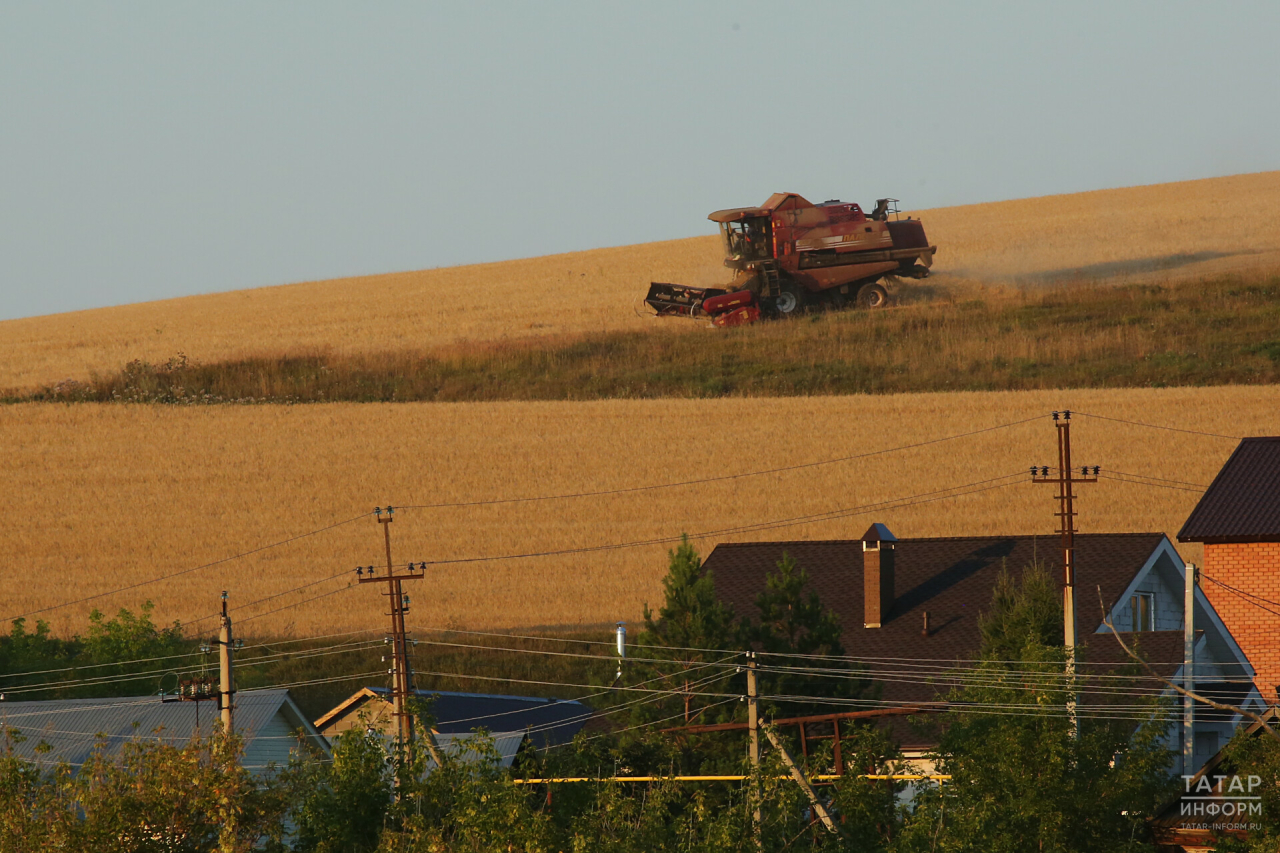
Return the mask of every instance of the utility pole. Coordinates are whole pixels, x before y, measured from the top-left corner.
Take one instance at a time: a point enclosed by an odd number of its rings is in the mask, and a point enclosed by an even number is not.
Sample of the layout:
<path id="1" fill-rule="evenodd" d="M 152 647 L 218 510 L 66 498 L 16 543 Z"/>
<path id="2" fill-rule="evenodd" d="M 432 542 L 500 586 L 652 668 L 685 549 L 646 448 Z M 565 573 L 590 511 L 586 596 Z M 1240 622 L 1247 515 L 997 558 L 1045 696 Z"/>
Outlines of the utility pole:
<path id="1" fill-rule="evenodd" d="M 218 700 L 224 734 L 229 735 L 233 733 L 233 697 L 235 692 L 233 670 L 233 658 L 234 652 L 231 620 L 228 614 L 228 593 L 224 590 L 222 594 L 222 608 L 218 641 L 220 660 L 219 695 Z"/>
<path id="2" fill-rule="evenodd" d="M 1193 564 L 1187 564 L 1185 570 L 1184 599 L 1184 674 L 1183 685 L 1185 692 L 1183 698 L 1183 741 L 1182 750 L 1183 774 L 1189 776 L 1195 772 L 1194 763 L 1194 707 L 1195 703 L 1190 694 L 1195 691 L 1194 678 L 1195 661 L 1194 657 L 1195 635 L 1194 604 L 1198 577 L 1198 568 Z"/>
<path id="3" fill-rule="evenodd" d="M 747 689 L 749 742 L 748 747 L 748 755 L 753 776 L 752 795 L 754 801 L 753 818 L 753 828 L 757 849 L 762 848 L 762 815 L 760 806 L 761 794 L 759 786 L 760 752 L 757 672 L 757 664 L 755 652 L 747 651 Z"/>
<path id="4" fill-rule="evenodd" d="M 387 584 L 387 591 L 383 593 L 390 601 L 392 661 L 392 704 L 397 736 L 397 749 L 402 758 L 412 758 L 413 720 L 408 704 L 412 694 L 412 675 L 409 665 L 404 615 L 408 609 L 409 601 L 402 588 L 402 581 L 421 579 L 425 576 L 425 562 L 416 566 L 412 563 L 407 564 L 407 572 L 397 573 L 392 562 L 389 526 L 394 516 L 394 507 L 375 508 L 375 515 L 384 530 L 386 561 L 386 573 L 380 576 L 373 566 L 357 568 L 358 582 Z"/>
<path id="5" fill-rule="evenodd" d="M 833 834 L 839 834 L 839 831 L 826 808 L 817 796 L 814 790 L 805 777 L 801 769 L 774 731 L 772 726 L 767 726 L 764 731 L 770 742 L 778 752 L 789 768 L 793 779 L 805 793 L 815 813 L 827 831 Z"/>
<path id="6" fill-rule="evenodd" d="M 1077 624 L 1074 592 L 1075 584 L 1074 538 L 1076 532 L 1073 485 L 1097 482 L 1100 468 L 1095 465 L 1091 476 L 1087 466 L 1081 468 L 1081 476 L 1075 476 L 1071 458 L 1070 421 L 1071 411 L 1052 412 L 1057 432 L 1059 457 L 1056 474 L 1051 475 L 1049 466 L 1031 467 L 1033 482 L 1054 484 L 1058 486 L 1059 511 L 1055 514 L 1060 520 L 1058 532 L 1062 537 L 1063 569 L 1064 646 L 1067 658 L 1067 674 L 1072 697 L 1068 702 L 1068 714 L 1073 737 L 1078 737 L 1077 702 L 1074 694 L 1077 636 Z"/>

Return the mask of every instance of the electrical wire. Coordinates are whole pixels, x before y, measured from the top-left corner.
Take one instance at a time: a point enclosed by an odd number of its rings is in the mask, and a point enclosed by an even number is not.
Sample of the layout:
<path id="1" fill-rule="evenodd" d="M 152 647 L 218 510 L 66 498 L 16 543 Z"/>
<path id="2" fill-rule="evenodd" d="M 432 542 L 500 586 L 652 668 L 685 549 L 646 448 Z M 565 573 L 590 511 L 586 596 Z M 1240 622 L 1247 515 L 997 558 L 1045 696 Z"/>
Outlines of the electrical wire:
<path id="1" fill-rule="evenodd" d="M 1097 475 L 1101 478 L 1123 483 L 1148 486 L 1172 490 L 1176 490 L 1200 494 L 1204 492 L 1205 488 L 1189 488 L 1182 486 L 1127 478 L 1102 472 Z"/>
<path id="2" fill-rule="evenodd" d="M 1096 419 L 1104 420 L 1155 429 L 1238 441 L 1242 440 L 1242 436 L 1227 435 L 1142 422 L 1072 410 L 1072 414 Z"/>
<path id="3" fill-rule="evenodd" d="M 252 616 L 241 618 L 238 623 L 242 625 L 247 622 L 293 608 L 346 591 L 352 588 L 350 582 L 347 585 L 333 590 L 310 597 L 294 603 L 284 605 L 265 612 L 256 614 Z"/>
<path id="4" fill-rule="evenodd" d="M 96 686 L 142 680 L 169 675 L 178 675 L 175 669 L 157 669 L 134 673 L 124 673 L 86 678 L 71 679 L 5 688 L 5 692 L 16 694 L 66 688 Z M 273 655 L 250 659 L 237 663 L 237 668 L 247 668 L 292 660 L 306 659 L 334 654 L 342 654 L 375 647 L 381 645 L 381 641 L 371 640 L 358 643 L 343 644 L 323 650 L 309 650 L 305 652 L 283 652 Z"/>
<path id="5" fill-rule="evenodd" d="M 1038 415 L 1026 419 L 899 446 L 813 462 L 755 471 L 660 484 L 583 492 L 526 497 L 397 506 L 399 510 L 410 509 L 458 508 L 607 496 L 692 486 L 788 472 L 835 464 L 923 447 L 1009 428 L 1038 420 L 1044 416 Z"/>
<path id="6" fill-rule="evenodd" d="M 849 508 L 844 508 L 820 513 L 675 536 L 667 536 L 622 543 L 612 543 L 539 552 L 531 552 L 427 561 L 429 565 L 450 565 L 501 561 L 597 552 L 680 542 L 685 538 L 696 540 L 739 533 L 760 531 L 834 520 L 863 514 L 924 504 L 946 499 L 965 496 L 1017 484 L 1012 478 L 1025 478 L 1025 470 L 1016 473 L 896 499 Z"/>
<path id="7" fill-rule="evenodd" d="M 1244 591 L 1201 573 L 1201 577 L 1227 590 L 1243 600 L 1265 611 L 1274 615 L 1280 616 L 1280 611 L 1274 610 L 1258 602 L 1264 602 L 1280 607 L 1280 604 Z"/>
<path id="8" fill-rule="evenodd" d="M 0 621 L 8 622 L 114 595 L 237 560 L 245 557 L 311 537 L 364 518 L 371 514 L 367 512 L 354 517 L 285 539 L 202 564 L 146 580 L 140 581 L 111 590 L 93 594 L 69 601 L 44 607 L 21 614 L 5 618 Z"/>

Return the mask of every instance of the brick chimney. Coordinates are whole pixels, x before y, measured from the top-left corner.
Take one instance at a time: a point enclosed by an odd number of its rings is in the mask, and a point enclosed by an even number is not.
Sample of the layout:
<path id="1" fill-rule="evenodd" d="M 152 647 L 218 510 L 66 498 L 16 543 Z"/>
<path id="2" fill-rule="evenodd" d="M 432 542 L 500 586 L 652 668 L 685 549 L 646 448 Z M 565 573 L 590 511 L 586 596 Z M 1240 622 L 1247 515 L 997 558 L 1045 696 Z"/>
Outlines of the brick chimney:
<path id="1" fill-rule="evenodd" d="M 862 537 L 864 588 L 864 628 L 879 628 L 889 617 L 895 597 L 895 547 L 897 539 L 884 524 L 874 523 Z"/>

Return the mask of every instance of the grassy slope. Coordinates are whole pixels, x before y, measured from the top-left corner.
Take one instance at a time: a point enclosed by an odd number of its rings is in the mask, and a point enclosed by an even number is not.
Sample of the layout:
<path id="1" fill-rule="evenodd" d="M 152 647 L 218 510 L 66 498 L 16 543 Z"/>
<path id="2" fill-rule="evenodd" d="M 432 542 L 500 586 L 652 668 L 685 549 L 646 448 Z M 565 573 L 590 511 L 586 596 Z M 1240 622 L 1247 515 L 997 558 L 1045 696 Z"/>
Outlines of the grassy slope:
<path id="1" fill-rule="evenodd" d="M 279 286 L 0 322 L 0 387 L 26 388 L 118 370 L 134 358 L 160 363 L 180 352 L 205 363 L 322 351 L 337 356 L 414 352 L 435 347 L 607 332 L 646 331 L 675 336 L 692 328 L 682 324 L 654 324 L 632 311 L 651 280 L 707 285 L 727 281 L 717 238 L 708 236 L 490 264 Z M 1004 282 L 1038 284 L 1068 281 L 1151 282 L 1280 267 L 1280 172 L 1266 173 L 921 211 L 931 240 L 940 247 L 933 283 L 943 289 Z M 688 222 L 689 233 L 711 233 L 710 224 L 700 219 Z M 754 203 L 758 199 L 726 199 L 725 205 Z"/>
<path id="2" fill-rule="evenodd" d="M 1162 285 L 1084 286 L 988 292 L 985 297 L 956 302 L 928 287 L 908 286 L 901 307 L 879 312 L 854 311 L 693 335 L 656 335 L 639 332 L 598 333 L 573 340 L 481 347 L 441 354 L 301 355 L 206 364 L 132 364 L 125 370 L 81 384 L 68 383 L 24 397 L 38 400 L 209 403 L 242 400 L 262 402 L 563 400 L 601 398 L 704 397 L 933 391 L 1274 383 L 1280 380 L 1280 275 L 1246 281 L 1232 276 Z"/>

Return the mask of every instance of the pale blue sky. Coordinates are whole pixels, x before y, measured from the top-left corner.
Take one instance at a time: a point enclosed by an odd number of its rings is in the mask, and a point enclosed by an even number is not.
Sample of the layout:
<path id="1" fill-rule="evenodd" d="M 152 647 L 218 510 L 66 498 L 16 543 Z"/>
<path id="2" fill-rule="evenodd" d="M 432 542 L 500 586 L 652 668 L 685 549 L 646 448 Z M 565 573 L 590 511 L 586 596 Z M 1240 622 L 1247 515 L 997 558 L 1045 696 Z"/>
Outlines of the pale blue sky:
<path id="1" fill-rule="evenodd" d="M 1251 3 L 511 3 L 10 3 L 0 7 L 0 319 L 318 278 L 469 263 L 712 233 L 712 209 L 758 203 L 774 190 L 863 201 L 890 194 L 917 208 L 1280 169 L 1280 2 Z"/>

